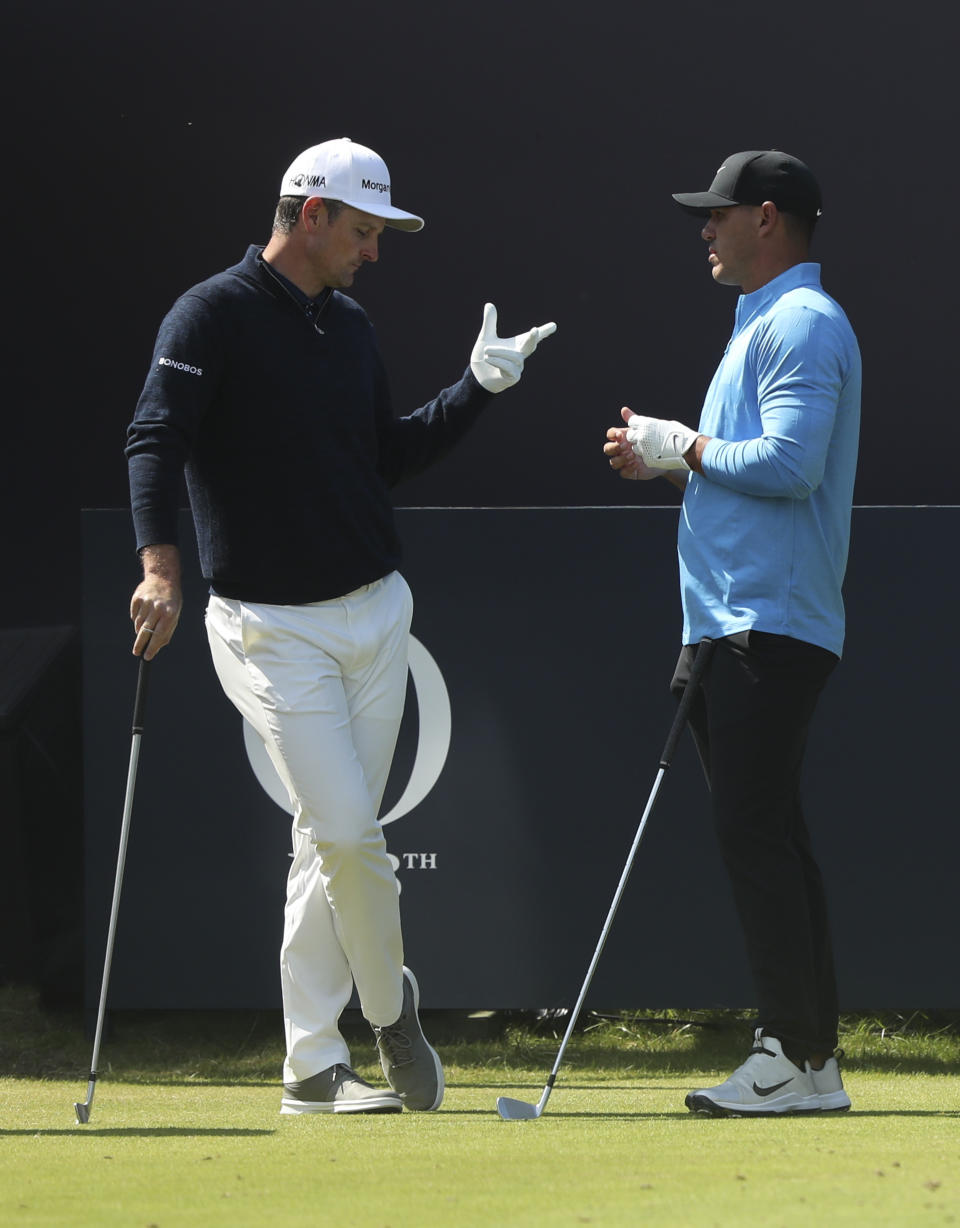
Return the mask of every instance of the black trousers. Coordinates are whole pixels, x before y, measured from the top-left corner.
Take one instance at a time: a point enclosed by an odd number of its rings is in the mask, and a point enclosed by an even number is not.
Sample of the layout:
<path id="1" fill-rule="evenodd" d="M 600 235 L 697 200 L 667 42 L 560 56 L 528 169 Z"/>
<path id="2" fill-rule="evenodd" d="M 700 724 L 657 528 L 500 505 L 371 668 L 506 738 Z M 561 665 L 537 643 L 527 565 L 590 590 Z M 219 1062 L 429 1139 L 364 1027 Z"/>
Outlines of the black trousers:
<path id="1" fill-rule="evenodd" d="M 819 695 L 839 658 L 822 648 L 787 637 L 752 630 L 719 639 L 688 720 L 708 779 L 717 837 L 733 893 L 757 996 L 758 1025 L 781 1041 L 793 1059 L 833 1051 L 837 1044 L 838 1000 L 825 893 L 801 807 L 801 772 L 809 728 Z M 696 649 L 694 645 L 683 648 L 671 686 L 674 694 L 682 694 Z"/>

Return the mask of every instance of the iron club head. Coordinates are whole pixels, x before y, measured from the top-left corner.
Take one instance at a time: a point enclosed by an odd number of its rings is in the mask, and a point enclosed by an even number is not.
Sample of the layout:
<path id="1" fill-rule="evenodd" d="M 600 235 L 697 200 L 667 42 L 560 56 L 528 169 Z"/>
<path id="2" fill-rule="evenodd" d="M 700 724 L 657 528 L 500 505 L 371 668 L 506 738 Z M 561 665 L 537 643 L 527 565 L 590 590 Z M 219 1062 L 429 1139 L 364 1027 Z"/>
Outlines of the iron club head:
<path id="1" fill-rule="evenodd" d="M 503 1120 L 526 1120 L 539 1118 L 541 1111 L 540 1104 L 536 1105 L 502 1096 L 497 1098 L 497 1109 L 500 1116 Z"/>
<path id="2" fill-rule="evenodd" d="M 90 1106 L 86 1103 L 75 1103 L 75 1108 L 77 1124 L 88 1124 L 90 1115 Z"/>

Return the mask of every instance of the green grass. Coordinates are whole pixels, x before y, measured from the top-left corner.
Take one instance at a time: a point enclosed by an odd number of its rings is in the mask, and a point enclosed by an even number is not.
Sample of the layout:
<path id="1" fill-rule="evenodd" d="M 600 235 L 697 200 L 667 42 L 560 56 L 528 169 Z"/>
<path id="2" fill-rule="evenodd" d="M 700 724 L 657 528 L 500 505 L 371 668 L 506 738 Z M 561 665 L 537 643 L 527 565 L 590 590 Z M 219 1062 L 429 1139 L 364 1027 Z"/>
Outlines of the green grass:
<path id="1" fill-rule="evenodd" d="M 743 1058 L 748 1018 L 735 1013 L 659 1012 L 654 1016 L 587 1017 L 585 1030 L 574 1035 L 546 1112 L 537 1122 L 502 1123 L 494 1110 L 499 1093 L 535 1101 L 555 1057 L 562 1028 L 511 1016 L 472 1020 L 429 1017 L 444 1058 L 449 1091 L 439 1113 L 392 1116 L 280 1117 L 277 1073 L 283 1056 L 277 1015 L 119 1014 L 105 1039 L 91 1124 L 75 1125 L 72 1103 L 85 1097 L 90 1045 L 75 1016 L 43 1013 L 29 993 L 0 989 L 0 1225 L 149 1228 L 338 1225 L 377 1228 L 490 1225 L 867 1225 L 960 1224 L 960 1027 L 955 1017 L 921 1014 L 844 1020 L 845 1078 L 855 1104 L 851 1114 L 760 1121 L 703 1119 L 686 1113 L 682 1100 L 689 1087 L 716 1082 Z M 360 1073 L 379 1081 L 368 1031 L 356 1027 L 351 1036 Z"/>

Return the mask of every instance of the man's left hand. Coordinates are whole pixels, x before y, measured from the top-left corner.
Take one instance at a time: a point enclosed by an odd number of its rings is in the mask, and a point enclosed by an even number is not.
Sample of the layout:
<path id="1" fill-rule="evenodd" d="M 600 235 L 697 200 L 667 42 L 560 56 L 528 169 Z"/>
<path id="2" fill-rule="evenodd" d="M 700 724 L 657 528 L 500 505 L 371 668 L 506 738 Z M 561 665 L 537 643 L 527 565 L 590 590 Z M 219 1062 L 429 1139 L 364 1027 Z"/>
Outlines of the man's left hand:
<path id="1" fill-rule="evenodd" d="M 484 310 L 483 325 L 472 351 L 470 365 L 475 378 L 487 391 L 498 393 L 516 383 L 521 377 L 525 359 L 533 353 L 540 341 L 556 332 L 556 324 L 552 322 L 534 328 L 513 338 L 504 339 L 497 337 L 497 308 L 491 303 L 487 303 Z"/>
<path id="2" fill-rule="evenodd" d="M 650 468 L 662 470 L 691 469 L 690 465 L 683 455 L 693 446 L 699 434 L 677 421 L 657 419 L 634 414 L 627 421 L 626 439 L 637 456 Z"/>

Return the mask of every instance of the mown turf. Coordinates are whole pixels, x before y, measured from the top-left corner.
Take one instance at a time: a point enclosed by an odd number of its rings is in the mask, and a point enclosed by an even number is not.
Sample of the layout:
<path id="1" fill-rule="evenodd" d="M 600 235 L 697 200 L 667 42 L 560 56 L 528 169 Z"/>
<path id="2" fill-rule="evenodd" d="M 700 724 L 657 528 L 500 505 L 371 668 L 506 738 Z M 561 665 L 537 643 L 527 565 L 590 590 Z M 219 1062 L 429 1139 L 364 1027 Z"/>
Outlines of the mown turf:
<path id="1" fill-rule="evenodd" d="M 495 1084 L 454 1069 L 444 1107 L 433 1115 L 281 1118 L 275 1085 L 249 1084 L 233 1087 L 112 1083 L 100 1088 L 91 1124 L 80 1128 L 71 1121 L 76 1085 L 58 1081 L 0 1080 L 0 1221 L 5 1225 L 239 1225 L 280 1224 L 406 1225 L 747 1224 L 899 1224 L 955 1222 L 960 1213 L 960 1080 L 955 1076 L 861 1074 L 850 1081 L 857 1109 L 847 1116 L 768 1121 L 696 1119 L 677 1107 L 688 1084 L 667 1076 L 622 1077 L 574 1072 L 537 1122 L 504 1123 L 495 1115 L 495 1095 L 504 1092 L 531 1098 L 540 1088 L 529 1076 Z"/>
<path id="2" fill-rule="evenodd" d="M 543 1118 L 506 1124 L 495 1113 L 497 1094 L 536 1100 L 552 1063 L 562 1027 L 519 1019 L 458 1022 L 443 1038 L 449 1090 L 439 1113 L 392 1116 L 280 1117 L 276 1075 L 281 1054 L 274 1016 L 119 1016 L 107 1037 L 90 1125 L 75 1125 L 72 1103 L 85 1096 L 89 1043 L 75 1019 L 41 1013 L 28 995 L 0 994 L 0 1225 L 177 1228 L 181 1226 L 338 1225 L 377 1228 L 490 1225 L 896 1225 L 960 1223 L 960 1031 L 953 1020 L 899 1017 L 845 1020 L 846 1080 L 856 1107 L 850 1114 L 759 1121 L 702 1119 L 686 1113 L 682 1098 L 690 1087 L 715 1082 L 743 1057 L 745 1023 L 731 1016 L 663 1012 L 656 1019 L 587 1017 L 587 1030 L 576 1035 Z M 356 1051 L 361 1072 L 377 1078 L 370 1041 L 358 1028 Z M 431 1020 L 435 1034 L 446 1030 L 440 1017 Z"/>

